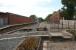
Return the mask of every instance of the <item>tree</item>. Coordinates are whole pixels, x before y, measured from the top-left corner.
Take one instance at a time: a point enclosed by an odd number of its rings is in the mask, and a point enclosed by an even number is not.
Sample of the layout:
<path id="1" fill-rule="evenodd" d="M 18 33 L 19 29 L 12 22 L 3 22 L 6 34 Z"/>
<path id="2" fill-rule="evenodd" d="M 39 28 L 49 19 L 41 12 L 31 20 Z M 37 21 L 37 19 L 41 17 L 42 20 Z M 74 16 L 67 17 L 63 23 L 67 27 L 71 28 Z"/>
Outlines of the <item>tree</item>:
<path id="1" fill-rule="evenodd" d="M 45 19 L 48 23 L 50 20 L 50 16 L 51 18 L 52 14 L 49 14 Z"/>
<path id="2" fill-rule="evenodd" d="M 67 10 L 63 8 L 60 10 L 59 9 L 60 16 L 66 20 L 68 20 L 69 16 L 68 17 Z"/>
<path id="3" fill-rule="evenodd" d="M 64 5 L 63 9 L 63 13 L 64 17 L 68 19 L 68 20 L 72 20 L 74 15 L 76 4 L 76 0 L 62 0 L 62 4 Z"/>
<path id="4" fill-rule="evenodd" d="M 44 19 L 40 17 L 38 18 L 39 22 L 43 22 L 44 20 Z"/>
<path id="5" fill-rule="evenodd" d="M 34 23 L 37 19 L 36 15 L 31 15 L 30 17 L 33 21 Z"/>

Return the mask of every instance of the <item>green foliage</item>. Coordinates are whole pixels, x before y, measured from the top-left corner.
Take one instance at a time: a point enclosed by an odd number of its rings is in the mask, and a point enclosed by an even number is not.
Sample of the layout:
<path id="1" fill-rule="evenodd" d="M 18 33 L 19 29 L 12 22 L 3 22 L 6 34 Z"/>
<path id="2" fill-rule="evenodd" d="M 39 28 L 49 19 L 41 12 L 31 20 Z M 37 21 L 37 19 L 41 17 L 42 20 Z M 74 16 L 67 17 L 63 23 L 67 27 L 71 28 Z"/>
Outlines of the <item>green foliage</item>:
<path id="1" fill-rule="evenodd" d="M 50 16 L 51 18 L 52 14 L 49 14 L 45 19 L 48 23 L 50 20 Z"/>
<path id="2" fill-rule="evenodd" d="M 62 13 L 61 13 L 64 18 L 68 20 L 72 20 L 75 12 L 76 2 L 76 0 L 62 0 L 62 4 L 65 6 L 62 8 Z M 65 9 L 65 7 L 66 7 L 66 8 Z"/>
<path id="3" fill-rule="evenodd" d="M 30 18 L 32 18 L 33 22 L 35 22 L 37 18 L 37 16 L 35 15 L 31 15 Z"/>
<path id="4" fill-rule="evenodd" d="M 67 7 L 69 7 L 71 5 L 76 6 L 76 0 L 62 0 L 62 4 Z"/>
<path id="5" fill-rule="evenodd" d="M 39 19 L 38 17 L 39 22 L 43 22 L 44 20 L 44 19 L 40 17 Z"/>

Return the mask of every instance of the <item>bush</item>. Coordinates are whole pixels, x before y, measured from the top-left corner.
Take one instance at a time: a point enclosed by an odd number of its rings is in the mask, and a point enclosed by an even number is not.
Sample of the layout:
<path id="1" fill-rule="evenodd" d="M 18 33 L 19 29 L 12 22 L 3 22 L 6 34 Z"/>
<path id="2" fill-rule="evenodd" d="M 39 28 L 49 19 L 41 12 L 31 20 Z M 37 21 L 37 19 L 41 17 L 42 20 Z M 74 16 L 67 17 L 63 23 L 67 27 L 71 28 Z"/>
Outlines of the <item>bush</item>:
<path id="1" fill-rule="evenodd" d="M 34 37 L 30 37 L 26 39 L 22 42 L 23 43 L 19 45 L 16 50 L 33 50 L 37 49 L 39 41 L 39 38 Z"/>

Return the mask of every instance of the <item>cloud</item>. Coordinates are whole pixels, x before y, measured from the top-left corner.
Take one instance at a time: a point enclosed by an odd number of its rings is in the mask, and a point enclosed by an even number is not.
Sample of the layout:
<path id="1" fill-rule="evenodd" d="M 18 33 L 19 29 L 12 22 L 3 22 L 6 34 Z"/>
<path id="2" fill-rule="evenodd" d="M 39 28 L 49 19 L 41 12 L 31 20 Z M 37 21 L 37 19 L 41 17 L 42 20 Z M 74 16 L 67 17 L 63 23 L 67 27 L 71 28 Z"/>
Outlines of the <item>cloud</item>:
<path id="1" fill-rule="evenodd" d="M 36 14 L 37 16 L 45 18 L 47 14 L 51 13 L 54 9 L 55 10 L 54 8 L 50 6 L 53 1 L 54 0 L 0 0 L 0 10 L 5 12 L 9 12 L 16 13 L 21 15 L 30 16 L 32 14 Z"/>

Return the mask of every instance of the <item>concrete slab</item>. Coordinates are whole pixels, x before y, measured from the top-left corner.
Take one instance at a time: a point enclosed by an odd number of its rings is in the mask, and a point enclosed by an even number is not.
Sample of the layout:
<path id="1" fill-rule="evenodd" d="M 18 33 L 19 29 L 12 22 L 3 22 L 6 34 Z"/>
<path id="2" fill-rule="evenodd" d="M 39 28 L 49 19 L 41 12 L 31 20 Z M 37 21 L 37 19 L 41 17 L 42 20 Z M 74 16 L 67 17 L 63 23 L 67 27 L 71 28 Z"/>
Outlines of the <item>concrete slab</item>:
<path id="1" fill-rule="evenodd" d="M 72 34 L 66 31 L 62 31 L 60 32 L 51 32 L 49 33 L 51 37 L 52 36 L 60 36 L 64 38 L 72 38 L 74 36 Z"/>

